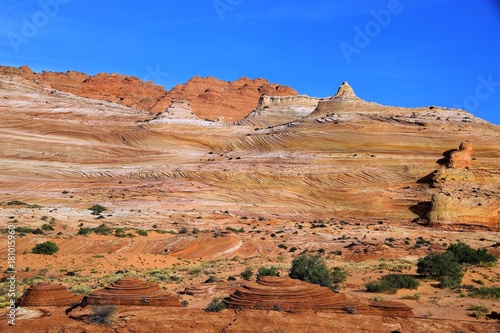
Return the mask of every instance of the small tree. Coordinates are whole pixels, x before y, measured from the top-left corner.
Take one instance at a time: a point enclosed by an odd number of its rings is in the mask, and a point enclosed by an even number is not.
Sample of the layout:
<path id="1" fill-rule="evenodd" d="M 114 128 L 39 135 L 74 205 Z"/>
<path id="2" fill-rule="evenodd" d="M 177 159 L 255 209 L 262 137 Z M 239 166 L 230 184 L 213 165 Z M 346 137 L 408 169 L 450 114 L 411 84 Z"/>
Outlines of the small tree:
<path id="1" fill-rule="evenodd" d="M 58 246 L 53 242 L 49 241 L 45 241 L 47 242 L 37 244 L 32 250 L 32 253 L 37 254 L 44 254 L 51 255 L 55 253 L 59 250 Z"/>
<path id="2" fill-rule="evenodd" d="M 289 275 L 292 279 L 297 279 L 308 282 L 331 288 L 333 282 L 332 275 L 330 271 L 326 265 L 323 259 L 319 256 L 311 256 L 303 255 L 298 257 L 293 260 Z"/>
<path id="3" fill-rule="evenodd" d="M 107 210 L 107 208 L 98 204 L 96 204 L 91 207 L 87 209 L 91 211 L 92 211 L 92 215 L 98 215 Z"/>

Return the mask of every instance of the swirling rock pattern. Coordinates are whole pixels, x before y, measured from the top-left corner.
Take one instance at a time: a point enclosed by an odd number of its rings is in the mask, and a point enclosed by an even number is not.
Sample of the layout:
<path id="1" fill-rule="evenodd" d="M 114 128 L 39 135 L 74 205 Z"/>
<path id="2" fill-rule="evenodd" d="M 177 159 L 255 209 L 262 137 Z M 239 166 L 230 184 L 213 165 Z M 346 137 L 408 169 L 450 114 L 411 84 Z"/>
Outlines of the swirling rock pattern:
<path id="1" fill-rule="evenodd" d="M 81 301 L 82 297 L 71 292 L 65 287 L 60 285 L 49 283 L 39 283 L 29 288 L 21 297 L 17 302 L 17 306 L 26 307 L 63 307 L 72 305 Z"/>
<path id="2" fill-rule="evenodd" d="M 145 282 L 139 279 L 131 277 L 126 277 L 116 281 L 106 288 L 97 290 L 90 294 L 84 301 L 84 305 L 115 305 L 138 306 L 158 306 L 181 307 L 180 300 L 176 297 L 163 291 L 157 284 Z"/>

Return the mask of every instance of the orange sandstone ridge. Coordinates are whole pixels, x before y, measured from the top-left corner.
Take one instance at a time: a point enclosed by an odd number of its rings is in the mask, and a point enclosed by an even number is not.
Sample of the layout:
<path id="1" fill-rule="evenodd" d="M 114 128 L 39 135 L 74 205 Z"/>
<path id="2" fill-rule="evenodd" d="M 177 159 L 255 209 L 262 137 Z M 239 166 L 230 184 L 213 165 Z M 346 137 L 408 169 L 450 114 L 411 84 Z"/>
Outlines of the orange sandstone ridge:
<path id="1" fill-rule="evenodd" d="M 289 95 L 298 95 L 294 89 L 278 84 L 273 84 L 264 79 L 256 79 L 252 80 L 244 77 L 232 82 L 225 81 L 210 77 L 205 78 L 194 77 L 184 84 L 176 85 L 172 90 L 168 91 L 163 87 L 155 84 L 150 81 L 142 82 L 139 78 L 125 75 L 100 73 L 93 76 L 74 71 L 69 71 L 65 73 L 44 71 L 39 74 L 33 72 L 27 65 L 19 68 L 0 66 L 0 75 L 17 75 L 41 85 L 52 88 L 79 96 L 98 99 L 116 103 L 134 108 L 157 113 L 162 112 L 171 104 L 172 100 L 186 100 L 190 102 L 194 112 L 199 118 L 215 120 L 222 118 L 227 121 L 237 121 L 244 117 L 257 106 L 259 99 L 262 95 L 276 96 Z"/>

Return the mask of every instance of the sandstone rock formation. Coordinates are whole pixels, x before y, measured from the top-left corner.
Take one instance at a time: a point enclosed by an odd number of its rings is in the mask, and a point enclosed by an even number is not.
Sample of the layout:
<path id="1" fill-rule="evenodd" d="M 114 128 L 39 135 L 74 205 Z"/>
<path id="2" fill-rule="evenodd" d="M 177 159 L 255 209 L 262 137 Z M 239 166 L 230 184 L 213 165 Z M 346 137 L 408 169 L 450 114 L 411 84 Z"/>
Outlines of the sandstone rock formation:
<path id="1" fill-rule="evenodd" d="M 65 307 L 73 305 L 81 301 L 82 297 L 71 292 L 65 287 L 57 284 L 47 283 L 40 283 L 30 287 L 19 299 L 16 304 L 17 306 L 24 307 Z"/>
<path id="2" fill-rule="evenodd" d="M 460 144 L 458 151 L 451 152 L 447 166 L 451 168 L 468 169 L 472 166 L 472 154 L 473 150 L 471 141 L 465 141 Z"/>
<path id="3" fill-rule="evenodd" d="M 16 75 L 42 85 L 79 96 L 103 100 L 155 113 L 162 112 L 170 106 L 173 100 L 187 100 L 191 105 L 196 115 L 202 119 L 216 120 L 221 116 L 227 121 L 237 121 L 244 117 L 257 106 L 259 100 L 262 95 L 281 96 L 298 95 L 294 89 L 282 85 L 270 83 L 264 79 L 255 79 L 241 78 L 235 81 L 229 82 L 209 77 L 205 78 L 195 77 L 184 84 L 179 84 L 168 92 L 164 87 L 157 85 L 150 81 L 144 82 L 136 77 L 102 73 L 92 76 L 74 71 L 69 71 L 65 73 L 49 72 L 35 73 L 27 66 L 16 68 L 5 66 L 0 66 L 0 75 L 12 76 Z"/>
<path id="4" fill-rule="evenodd" d="M 472 152 L 472 142 L 465 141 L 460 144 L 458 151 L 446 151 L 447 158 L 445 162 L 446 166 L 435 171 L 432 176 L 431 203 L 431 208 L 427 216 L 431 223 L 450 225 L 464 225 L 479 224 L 495 228 L 500 227 L 500 203 L 499 199 L 500 177 L 498 170 L 486 168 L 477 168 L 471 169 L 473 165 Z"/>
<path id="5" fill-rule="evenodd" d="M 309 310 L 325 312 L 332 312 L 343 313 L 347 312 L 363 314 L 389 315 L 400 317 L 413 317 L 413 313 L 409 307 L 401 303 L 395 302 L 380 302 L 370 303 L 357 300 L 353 298 L 347 298 L 345 294 L 339 293 L 335 293 L 328 288 L 294 279 L 279 277 L 265 276 L 255 283 L 247 283 L 223 301 L 228 305 L 228 307 L 235 309 L 272 310 L 279 310 L 295 312 L 299 312 Z"/>
<path id="6" fill-rule="evenodd" d="M 157 284 L 145 282 L 139 279 L 131 277 L 126 277 L 120 279 L 103 289 L 96 290 L 83 299 L 81 306 L 92 305 L 115 305 L 138 306 L 156 306 L 179 307 L 181 306 L 180 302 L 178 298 L 163 291 Z"/>

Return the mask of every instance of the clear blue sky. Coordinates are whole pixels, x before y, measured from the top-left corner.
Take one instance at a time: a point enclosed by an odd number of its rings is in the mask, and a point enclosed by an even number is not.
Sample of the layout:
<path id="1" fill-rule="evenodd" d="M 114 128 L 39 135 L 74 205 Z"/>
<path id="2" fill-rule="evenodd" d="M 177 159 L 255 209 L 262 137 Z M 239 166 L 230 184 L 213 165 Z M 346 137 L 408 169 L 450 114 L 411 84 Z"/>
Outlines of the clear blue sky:
<path id="1" fill-rule="evenodd" d="M 120 0 L 1 0 L 0 5 L 0 64 L 14 66 L 27 65 L 36 71 L 46 70 L 57 71 L 75 70 L 88 73 L 109 72 L 132 75 L 164 85 L 167 89 L 194 76 L 212 76 L 225 80 L 234 80 L 242 76 L 253 78 L 262 77 L 274 82 L 291 86 L 301 93 L 321 97 L 333 95 L 341 81 L 349 81 L 361 98 L 389 105 L 462 107 L 482 118 L 500 125 L 500 0 L 382 0 L 337 1 L 329 0 Z"/>

